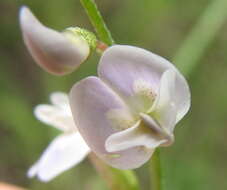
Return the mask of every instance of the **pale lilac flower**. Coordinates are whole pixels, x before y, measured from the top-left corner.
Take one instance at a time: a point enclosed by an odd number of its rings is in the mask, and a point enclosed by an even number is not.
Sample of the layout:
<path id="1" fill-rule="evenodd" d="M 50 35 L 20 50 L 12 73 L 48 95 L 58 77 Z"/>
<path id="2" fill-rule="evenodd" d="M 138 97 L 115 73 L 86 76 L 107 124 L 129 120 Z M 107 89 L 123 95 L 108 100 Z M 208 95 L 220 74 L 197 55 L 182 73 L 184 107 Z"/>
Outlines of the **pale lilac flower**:
<path id="1" fill-rule="evenodd" d="M 24 42 L 35 61 L 44 69 L 50 73 L 60 75 L 69 73 L 76 69 L 82 63 L 86 60 L 90 53 L 91 46 L 95 46 L 96 41 L 95 36 L 91 33 L 85 30 L 77 28 L 69 28 L 63 32 L 59 32 L 49 28 L 40 23 L 37 19 L 27 7 L 22 7 L 20 11 L 20 24 L 23 35 Z M 93 39 L 85 39 L 89 37 Z"/>
<path id="2" fill-rule="evenodd" d="M 98 68 L 98 77 L 89 77 L 75 84 L 70 93 L 70 104 L 74 119 L 79 131 L 90 148 L 102 159 L 114 167 L 122 169 L 131 169 L 139 167 L 147 161 L 158 146 L 167 146 L 173 143 L 174 139 L 173 131 L 175 126 L 189 110 L 190 104 L 190 91 L 187 82 L 181 73 L 167 60 L 157 55 L 143 49 L 131 46 L 121 45 L 114 45 L 106 50 L 102 56 Z"/>
<path id="3" fill-rule="evenodd" d="M 62 134 L 55 138 L 43 153 L 40 159 L 30 168 L 28 172 L 28 176 L 31 177 L 37 176 L 41 181 L 48 181 L 52 179 L 61 173 L 80 163 L 87 155 L 90 151 L 90 150 L 77 130 L 73 120 L 69 104 L 68 96 L 65 94 L 60 92 L 56 92 L 51 94 L 50 98 L 52 105 L 39 105 L 36 107 L 34 112 L 36 117 L 41 121 L 62 131 Z"/>

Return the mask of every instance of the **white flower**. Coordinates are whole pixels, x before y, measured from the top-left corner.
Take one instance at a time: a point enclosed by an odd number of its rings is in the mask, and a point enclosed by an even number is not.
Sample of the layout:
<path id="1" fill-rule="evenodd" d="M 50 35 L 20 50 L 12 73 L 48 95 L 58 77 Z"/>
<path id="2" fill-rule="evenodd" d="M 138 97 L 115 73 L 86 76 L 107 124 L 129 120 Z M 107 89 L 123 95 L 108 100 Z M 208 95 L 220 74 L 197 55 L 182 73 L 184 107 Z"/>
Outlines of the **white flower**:
<path id="1" fill-rule="evenodd" d="M 92 150 L 102 159 L 112 166 L 121 169 L 131 169 L 139 167 L 149 160 L 155 149 L 160 146 L 168 146 L 174 142 L 174 136 L 173 132 L 176 125 L 188 111 L 190 107 L 190 91 L 186 80 L 173 64 L 161 57 L 146 50 L 137 47 L 122 45 L 115 45 L 105 50 L 102 56 L 98 68 L 98 77 L 89 77 L 75 84 L 72 89 L 70 95 L 70 104 L 74 119 L 82 136 Z"/>
<path id="2" fill-rule="evenodd" d="M 28 176 L 31 177 L 37 176 L 41 181 L 48 181 L 52 179 L 61 173 L 80 163 L 87 155 L 90 151 L 77 129 L 74 123 L 69 105 L 69 102 L 67 94 L 59 92 L 54 92 L 50 96 L 51 105 L 39 105 L 35 108 L 34 112 L 36 117 L 41 121 L 49 125 L 54 127 L 63 132 L 63 133 L 54 139 L 43 153 L 40 159 L 30 168 L 28 172 Z"/>

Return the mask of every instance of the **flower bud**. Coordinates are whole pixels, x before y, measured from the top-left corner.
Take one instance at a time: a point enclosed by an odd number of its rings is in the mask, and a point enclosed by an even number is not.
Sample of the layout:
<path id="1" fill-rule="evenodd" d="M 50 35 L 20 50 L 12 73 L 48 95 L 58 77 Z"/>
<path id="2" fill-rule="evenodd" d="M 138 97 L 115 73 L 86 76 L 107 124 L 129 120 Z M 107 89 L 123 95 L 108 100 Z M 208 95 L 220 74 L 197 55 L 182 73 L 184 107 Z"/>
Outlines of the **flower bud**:
<path id="1" fill-rule="evenodd" d="M 50 73 L 57 75 L 63 75 L 69 73 L 78 68 L 80 64 L 84 62 L 88 57 L 92 49 L 94 49 L 96 45 L 96 39 L 95 35 L 88 31 L 77 27 L 71 27 L 62 32 L 59 32 L 49 28 L 40 23 L 37 19 L 27 7 L 22 7 L 20 11 L 20 24 L 23 36 L 24 42 L 29 51 L 34 59 L 42 68 Z"/>

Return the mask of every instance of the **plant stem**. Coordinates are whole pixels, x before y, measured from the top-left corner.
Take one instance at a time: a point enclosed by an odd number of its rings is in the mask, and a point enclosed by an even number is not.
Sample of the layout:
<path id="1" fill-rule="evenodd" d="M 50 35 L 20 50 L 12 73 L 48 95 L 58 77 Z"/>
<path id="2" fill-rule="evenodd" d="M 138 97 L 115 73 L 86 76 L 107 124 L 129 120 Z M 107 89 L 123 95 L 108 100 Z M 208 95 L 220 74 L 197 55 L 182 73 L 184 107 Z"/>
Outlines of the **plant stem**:
<path id="1" fill-rule="evenodd" d="M 227 0 L 213 0 L 207 7 L 204 12 L 198 20 L 197 24 L 195 26 L 182 44 L 173 61 L 178 68 L 188 77 L 193 71 L 198 64 L 199 61 L 203 55 L 206 49 L 215 37 L 220 29 L 227 18 Z M 156 152 L 153 156 L 150 165 L 150 169 L 152 177 L 152 190 L 162 190 L 162 183 L 161 179 L 162 175 L 161 171 L 160 154 L 159 150 L 156 150 Z"/>
<path id="2" fill-rule="evenodd" d="M 227 16 L 227 1 L 225 0 L 213 0 L 208 6 L 205 10 L 204 12 L 198 20 L 197 24 L 195 26 L 182 44 L 173 61 L 180 70 L 186 75 L 190 75 L 197 65 L 197 64 L 203 55 L 206 49 L 215 37 L 223 24 L 226 20 Z"/>
<path id="3" fill-rule="evenodd" d="M 102 162 L 94 153 L 90 153 L 89 158 L 91 162 L 96 169 L 100 176 L 104 178 L 105 179 L 108 186 L 111 190 L 139 190 L 139 185 L 136 177 L 133 171 L 127 170 L 119 170 L 111 167 Z M 91 22 L 95 29 L 100 39 L 97 44 L 97 49 L 100 54 L 102 54 L 105 49 L 109 46 L 114 44 L 114 41 L 109 30 L 108 29 L 96 5 L 94 0 L 80 0 L 80 1 L 87 13 Z"/>
<path id="4" fill-rule="evenodd" d="M 160 154 L 160 150 L 158 149 L 157 148 L 153 156 L 152 157 L 150 165 L 151 184 L 151 190 L 162 190 L 162 178 L 161 167 Z"/>
<path id="5" fill-rule="evenodd" d="M 89 156 L 88 156 L 91 162 L 102 178 L 104 178 L 106 182 L 108 187 L 112 190 L 139 190 L 139 185 L 136 177 L 132 171 L 128 170 L 119 170 L 111 167 L 107 165 L 98 158 L 94 153 L 90 153 Z"/>
<path id="6" fill-rule="evenodd" d="M 114 43 L 114 41 L 109 30 L 108 29 L 99 11 L 94 0 L 80 0 L 81 3 L 86 11 L 87 14 L 100 39 L 100 40 L 108 45 L 113 45 Z"/>
<path id="7" fill-rule="evenodd" d="M 96 52 L 100 55 L 104 54 L 103 53 L 108 47 L 106 44 L 100 41 L 97 42 Z"/>

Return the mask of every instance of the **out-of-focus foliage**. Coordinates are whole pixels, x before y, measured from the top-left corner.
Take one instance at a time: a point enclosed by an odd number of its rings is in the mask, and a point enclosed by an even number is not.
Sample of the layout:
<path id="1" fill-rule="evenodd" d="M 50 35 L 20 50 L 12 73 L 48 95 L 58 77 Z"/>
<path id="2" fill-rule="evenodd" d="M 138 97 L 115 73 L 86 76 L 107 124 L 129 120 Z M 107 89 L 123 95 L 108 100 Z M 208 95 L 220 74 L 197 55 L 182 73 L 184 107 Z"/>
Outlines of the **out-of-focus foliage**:
<path id="1" fill-rule="evenodd" d="M 62 77 L 56 77 L 43 72 L 34 62 L 23 44 L 18 23 L 18 7 L 24 4 L 28 5 L 42 22 L 55 29 L 62 30 L 69 26 L 79 26 L 93 30 L 79 1 L 80 0 L 70 0 L 62 1 L 50 0 L 46 1 L 42 0 L 1 0 L 0 5 L 0 115 L 0 181 L 12 183 L 31 189 L 44 190 L 50 189 L 59 190 L 69 190 L 74 189 L 83 190 L 107 190 L 106 186 L 100 177 L 96 175 L 95 171 L 87 160 L 78 166 L 66 172 L 48 184 L 42 183 L 34 179 L 30 180 L 26 176 L 26 172 L 30 165 L 39 158 L 40 154 L 57 133 L 55 129 L 44 125 L 35 119 L 32 112 L 33 108 L 36 104 L 47 102 L 48 94 L 53 91 L 63 91 L 67 92 L 74 83 L 85 76 L 96 74 L 95 68 L 99 57 L 95 56 L 88 60 L 76 73 Z M 226 141 L 227 127 L 227 44 L 227 24 L 225 24 L 213 42 L 208 48 L 199 65 L 194 71 L 189 80 L 192 92 L 192 106 L 191 111 L 183 121 L 176 127 L 176 142 L 172 147 L 161 148 L 166 190 L 173 190 L 223 190 L 227 189 L 227 145 Z M 123 0 L 97 0 L 98 5 L 117 43 L 136 45 L 150 50 L 171 60 L 190 31 L 211 0 Z M 148 189 L 149 181 L 147 170 L 147 164 L 136 171 L 141 181 L 141 186 L 144 190 Z"/>

